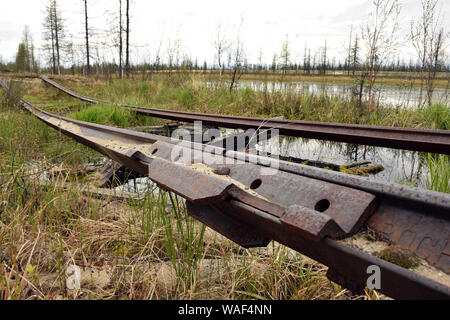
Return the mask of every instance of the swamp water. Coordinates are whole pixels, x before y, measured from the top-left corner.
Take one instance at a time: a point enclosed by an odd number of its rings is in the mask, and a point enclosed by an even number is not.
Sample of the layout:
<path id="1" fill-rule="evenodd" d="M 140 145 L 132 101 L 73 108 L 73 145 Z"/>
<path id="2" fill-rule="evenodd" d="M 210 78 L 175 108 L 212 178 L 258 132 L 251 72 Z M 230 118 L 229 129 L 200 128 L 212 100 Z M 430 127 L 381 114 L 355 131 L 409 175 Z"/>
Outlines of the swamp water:
<path id="1" fill-rule="evenodd" d="M 250 88 L 256 91 L 266 91 L 270 92 L 281 91 L 288 91 L 292 90 L 306 94 L 310 94 L 334 96 L 339 96 L 349 100 L 353 95 L 356 87 L 351 83 L 308 82 L 293 82 L 259 81 L 243 80 L 238 83 L 238 88 Z M 419 104 L 420 88 L 408 86 L 386 86 L 378 86 L 373 89 L 374 95 L 374 102 L 383 105 L 390 105 L 394 107 L 415 107 Z M 434 88 L 432 99 L 433 103 L 448 103 L 450 100 L 450 90 L 443 88 Z M 216 82 L 207 82 L 207 86 L 213 87 L 219 84 Z M 422 95 L 424 100 L 426 97 L 426 90 L 423 90 Z M 364 89 L 364 95 L 368 91 Z"/>
<path id="2" fill-rule="evenodd" d="M 381 165 L 384 170 L 367 178 L 392 183 L 407 184 L 426 189 L 426 181 L 429 171 L 426 162 L 427 154 L 417 152 L 377 147 L 357 145 L 292 137 L 279 136 L 260 143 L 255 146 L 256 150 L 263 153 L 268 152 L 272 154 L 287 157 L 293 157 L 312 161 L 332 163 L 338 165 L 345 165 L 357 162 L 370 162 L 370 165 Z M 274 91 L 293 90 L 307 94 L 322 94 L 332 96 L 340 96 L 347 99 L 351 98 L 354 92 L 354 86 L 350 83 L 300 82 L 254 81 L 243 80 L 238 83 L 239 88 L 250 88 L 256 91 Z M 420 93 L 420 88 L 408 87 L 380 86 L 374 90 L 376 103 L 403 108 L 415 108 L 418 104 Z M 436 88 L 433 94 L 433 102 L 448 104 L 450 100 L 450 93 L 448 89 Z M 123 187 L 130 191 L 143 189 L 148 183 L 145 178 L 138 181 L 130 182 Z M 207 82 L 206 86 L 216 86 L 218 82 Z M 234 130 L 222 130 L 223 133 L 232 134 Z M 423 91 L 424 99 L 427 93 Z"/>

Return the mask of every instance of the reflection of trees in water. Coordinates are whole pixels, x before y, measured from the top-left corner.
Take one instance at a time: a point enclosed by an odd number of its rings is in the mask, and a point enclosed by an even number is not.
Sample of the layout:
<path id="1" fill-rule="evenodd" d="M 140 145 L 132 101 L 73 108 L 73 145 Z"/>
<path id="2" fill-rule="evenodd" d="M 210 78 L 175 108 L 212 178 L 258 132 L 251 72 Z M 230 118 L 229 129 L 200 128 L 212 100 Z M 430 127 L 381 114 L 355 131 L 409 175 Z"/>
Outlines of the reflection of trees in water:
<path id="1" fill-rule="evenodd" d="M 397 171 L 396 175 L 392 177 L 386 177 L 389 181 L 402 183 L 406 183 L 417 186 L 418 185 L 423 185 L 424 180 L 423 170 L 425 159 L 422 153 L 397 149 L 383 148 L 371 146 L 336 143 L 333 143 L 334 147 L 337 148 L 342 155 L 351 161 L 355 161 L 369 160 L 375 163 L 391 167 L 391 173 Z"/>
<path id="2" fill-rule="evenodd" d="M 425 181 L 425 175 L 424 168 L 425 158 L 423 153 L 396 149 L 384 148 L 369 146 L 362 146 L 354 145 L 340 146 L 337 144 L 343 155 L 354 161 L 369 160 L 373 162 L 379 162 L 383 165 L 392 168 L 386 172 L 385 172 L 387 180 L 392 182 L 407 183 L 416 186 L 423 186 Z"/>
<path id="3" fill-rule="evenodd" d="M 255 80 L 242 80 L 237 87 L 242 88 L 249 87 L 256 91 L 277 92 L 285 93 L 289 91 L 299 92 L 305 94 L 314 94 L 339 97 L 343 99 L 353 99 L 361 93 L 364 97 L 367 93 L 367 88 L 363 87 L 362 89 L 351 83 L 308 82 L 286 82 Z M 419 102 L 419 88 L 414 87 L 412 83 L 407 83 L 400 86 L 390 86 L 384 85 L 377 87 L 374 98 L 377 104 L 396 107 L 413 107 Z M 433 97 L 433 101 L 446 103 L 448 100 L 448 89 L 440 88 L 436 88 Z"/>
<path id="4" fill-rule="evenodd" d="M 402 150 L 335 142 L 293 137 L 280 136 L 269 141 L 261 143 L 260 147 L 264 150 L 284 156 L 292 156 L 304 159 L 323 161 L 328 161 L 327 157 L 338 161 L 347 163 L 365 161 L 370 161 L 374 164 L 385 166 L 385 171 L 378 173 L 374 178 L 395 183 L 406 183 L 416 186 L 424 186 L 428 169 L 426 165 L 426 153 L 422 153 Z"/>

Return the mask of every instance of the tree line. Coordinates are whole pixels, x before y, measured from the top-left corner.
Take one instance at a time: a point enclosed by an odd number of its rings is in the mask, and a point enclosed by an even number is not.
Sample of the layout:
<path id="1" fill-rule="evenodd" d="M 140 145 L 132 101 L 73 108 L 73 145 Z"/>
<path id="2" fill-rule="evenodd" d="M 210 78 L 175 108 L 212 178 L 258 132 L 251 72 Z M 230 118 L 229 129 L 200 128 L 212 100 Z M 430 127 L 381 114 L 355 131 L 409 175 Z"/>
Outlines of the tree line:
<path id="1" fill-rule="evenodd" d="M 40 65 L 36 62 L 33 41 L 29 28 L 25 27 L 22 41 L 19 45 L 15 61 L 9 65 L 1 64 L 2 69 L 11 68 L 16 71 L 84 74 L 88 75 L 94 72 L 98 74 L 117 73 L 122 78 L 138 71 L 146 72 L 182 70 L 209 72 L 213 71 L 218 72 L 220 81 L 225 73 L 229 74 L 231 90 L 243 73 L 278 73 L 284 76 L 291 74 L 316 75 L 345 74 L 354 78 L 364 87 L 368 88 L 369 106 L 371 103 L 372 89 L 379 72 L 415 72 L 419 74 L 424 100 L 431 101 L 432 83 L 439 72 L 450 72 L 450 66 L 445 51 L 450 36 L 448 31 L 444 30 L 438 6 L 439 0 L 421 0 L 422 12 L 418 17 L 410 21 L 409 37 L 402 40 L 400 35 L 401 3 L 397 0 L 373 0 L 371 13 L 357 29 L 351 27 L 345 57 L 338 58 L 329 56 L 326 39 L 321 47 L 313 51 L 305 44 L 301 59 L 293 58 L 292 43 L 287 34 L 281 46 L 280 51 L 273 54 L 271 63 L 263 63 L 263 53 L 261 48 L 257 63 L 249 63 L 241 33 L 244 17 L 232 33 L 227 26 L 220 22 L 216 26 L 211 45 L 214 49 L 214 63 L 201 62 L 181 51 L 181 39 L 166 40 L 161 37 L 160 41 L 155 47 L 154 61 L 137 64 L 131 64 L 130 45 L 131 28 L 130 0 L 115 0 L 116 10 L 109 15 L 108 22 L 111 29 L 103 43 L 92 42 L 92 30 L 89 23 L 89 0 L 82 0 L 84 27 L 84 45 L 76 44 L 66 32 L 66 22 L 56 0 L 48 0 L 45 10 L 45 18 L 42 25 L 44 30 L 42 50 L 44 58 Z M 400 57 L 399 48 L 408 43 L 415 49 L 417 59 L 406 61 Z M 167 41 L 165 53 L 163 48 L 163 41 Z M 101 50 L 111 50 L 106 56 Z"/>

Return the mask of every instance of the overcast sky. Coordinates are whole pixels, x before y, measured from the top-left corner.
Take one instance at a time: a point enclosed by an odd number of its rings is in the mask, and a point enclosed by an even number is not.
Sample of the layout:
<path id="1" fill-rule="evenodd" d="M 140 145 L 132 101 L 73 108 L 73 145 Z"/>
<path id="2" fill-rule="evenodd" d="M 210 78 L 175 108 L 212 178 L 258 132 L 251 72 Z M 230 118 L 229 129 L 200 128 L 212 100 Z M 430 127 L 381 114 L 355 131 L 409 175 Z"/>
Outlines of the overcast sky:
<path id="1" fill-rule="evenodd" d="M 264 61 L 269 63 L 272 59 L 274 52 L 278 53 L 287 33 L 292 44 L 292 56 L 294 60 L 301 61 L 305 43 L 315 51 L 327 40 L 329 59 L 335 57 L 342 60 L 351 25 L 355 31 L 360 31 L 360 25 L 370 10 L 372 0 L 233 0 L 224 1 L 202 0 L 166 0 L 160 1 L 132 0 L 131 9 L 131 29 L 132 57 L 134 61 L 154 59 L 156 45 L 163 34 L 163 46 L 177 38 L 181 39 L 182 51 L 201 62 L 207 60 L 210 64 L 214 58 L 214 50 L 211 43 L 218 21 L 227 27 L 227 34 L 234 39 L 236 27 L 243 16 L 242 37 L 249 62 L 257 62 L 259 52 L 262 48 Z M 36 47 L 40 47 L 42 40 L 42 22 L 44 18 L 44 9 L 49 0 L 1 0 L 0 41 L 0 57 L 5 61 L 13 58 L 20 42 L 25 23 L 30 27 Z M 118 11 L 118 0 L 87 0 L 91 27 L 100 34 L 108 31 L 112 14 Z M 83 0 L 58 0 L 68 34 L 72 34 L 75 41 L 82 43 L 83 29 Z M 403 34 L 407 35 L 411 18 L 419 15 L 421 11 L 420 0 L 402 0 Z M 440 6 L 445 28 L 450 31 L 450 0 L 440 0 Z M 400 52 L 401 57 L 407 62 L 414 56 L 414 51 L 406 45 Z"/>

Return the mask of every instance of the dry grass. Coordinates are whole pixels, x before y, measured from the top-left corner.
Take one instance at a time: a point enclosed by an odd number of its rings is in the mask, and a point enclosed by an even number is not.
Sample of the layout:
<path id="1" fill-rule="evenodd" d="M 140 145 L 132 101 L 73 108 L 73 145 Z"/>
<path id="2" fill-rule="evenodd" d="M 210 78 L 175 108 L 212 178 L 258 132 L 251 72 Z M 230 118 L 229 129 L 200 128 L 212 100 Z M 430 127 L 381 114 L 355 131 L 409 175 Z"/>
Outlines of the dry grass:
<path id="1" fill-rule="evenodd" d="M 335 299 L 351 299 L 350 294 L 325 278 L 326 268 L 303 256 L 283 246 L 273 243 L 266 248 L 245 250 L 187 216 L 183 201 L 173 198 L 172 210 L 166 210 L 168 195 L 162 192 L 147 194 L 144 203 L 129 204 L 106 199 L 100 200 L 84 196 L 75 189 L 63 192 L 51 187 L 40 188 L 36 177 L 26 181 L 26 188 L 35 187 L 33 195 L 21 204 L 11 205 L 7 210 L 3 209 L 0 225 L 0 243 L 2 251 L 2 261 L 0 265 L 0 299 L 7 299 Z M 82 268 L 81 290 L 69 290 L 66 286 L 66 268 L 74 264 Z M 67 181 L 69 176 L 59 176 L 59 180 Z M 373 293 L 364 298 L 376 297 Z"/>

